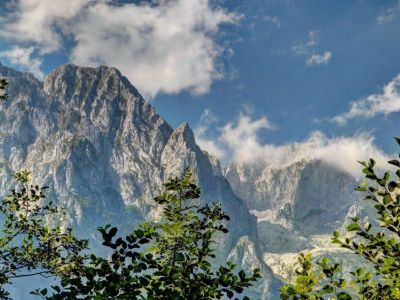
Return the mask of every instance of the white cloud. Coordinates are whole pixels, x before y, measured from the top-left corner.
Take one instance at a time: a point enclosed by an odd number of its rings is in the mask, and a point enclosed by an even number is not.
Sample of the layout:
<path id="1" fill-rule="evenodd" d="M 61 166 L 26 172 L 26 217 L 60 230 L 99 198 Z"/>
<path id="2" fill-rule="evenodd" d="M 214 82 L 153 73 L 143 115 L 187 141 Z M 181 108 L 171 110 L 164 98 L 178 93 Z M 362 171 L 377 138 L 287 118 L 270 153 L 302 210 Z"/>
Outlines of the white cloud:
<path id="1" fill-rule="evenodd" d="M 17 0 L 15 4 L 15 13 L 1 20 L 5 27 L 1 35 L 20 43 L 31 42 L 43 53 L 59 51 L 65 47 L 64 40 L 67 36 L 74 41 L 69 53 L 71 62 L 82 65 L 110 65 L 120 69 L 145 96 L 152 97 L 161 92 L 170 93 L 177 93 L 183 90 L 189 90 L 196 94 L 206 93 L 213 81 L 222 78 L 223 74 L 216 62 L 223 49 L 216 41 L 216 37 L 220 31 L 221 24 L 238 22 L 238 16 L 212 4 L 210 0 L 178 0 L 168 1 L 160 0 L 155 4 L 134 4 L 114 5 L 108 0 L 75 0 L 71 1 L 59 0 Z"/>
<path id="2" fill-rule="evenodd" d="M 392 21 L 399 15 L 400 15 L 400 1 L 399 1 L 392 7 L 390 7 L 384 10 L 382 14 L 381 14 L 377 17 L 377 21 L 380 25 L 388 23 Z"/>
<path id="3" fill-rule="evenodd" d="M 217 142 L 206 137 L 211 126 L 215 126 L 215 125 L 218 120 L 214 114 L 206 108 L 200 118 L 199 124 L 197 126 L 194 131 L 196 142 L 200 147 L 202 149 L 206 151 L 210 154 L 218 158 L 223 158 L 226 154 L 223 148 L 219 146 Z"/>
<path id="4" fill-rule="evenodd" d="M 394 78 L 386 85 L 384 87 L 382 93 L 369 95 L 368 97 L 352 102 L 349 111 L 331 118 L 331 121 L 335 122 L 340 125 L 344 125 L 350 119 L 360 117 L 367 118 L 371 118 L 379 114 L 383 114 L 386 115 L 400 111 L 400 74 Z"/>
<path id="5" fill-rule="evenodd" d="M 306 55 L 311 53 L 314 51 L 313 48 L 318 42 L 318 39 L 320 32 L 319 30 L 310 30 L 308 34 L 308 39 L 305 43 L 301 43 L 292 47 L 292 51 L 293 50 L 295 54 L 300 55 Z"/>
<path id="6" fill-rule="evenodd" d="M 375 158 L 379 166 L 385 166 L 388 159 L 387 155 L 375 145 L 373 136 L 366 134 L 358 134 L 354 136 L 346 137 L 347 136 L 329 138 L 319 131 L 314 132 L 304 141 L 282 145 L 277 145 L 260 142 L 259 135 L 261 129 L 271 129 L 273 128 L 266 118 L 252 120 L 249 116 L 241 115 L 236 122 L 231 122 L 220 128 L 220 135 L 214 140 L 206 139 L 207 143 L 217 147 L 222 154 L 219 158 L 224 160 L 228 163 L 232 161 L 247 163 L 268 163 L 277 167 L 284 167 L 302 160 L 321 160 L 356 177 L 360 177 L 360 165 L 356 162 L 360 160 L 365 160 L 371 157 Z"/>
<path id="7" fill-rule="evenodd" d="M 41 70 L 42 60 L 37 58 L 32 58 L 32 55 L 35 51 L 34 47 L 24 48 L 15 46 L 10 49 L 5 51 L 0 52 L 0 57 L 5 58 L 9 61 L 14 65 L 20 66 L 24 70 L 32 73 L 39 78 L 41 79 L 45 76 Z"/>
<path id="8" fill-rule="evenodd" d="M 260 156 L 260 142 L 257 134 L 259 130 L 264 129 L 272 130 L 274 128 L 267 118 L 263 117 L 253 121 L 249 116 L 241 114 L 235 123 L 231 122 L 225 125 L 221 130 L 221 134 L 218 140 L 228 148 L 233 158 L 246 161 L 251 160 L 255 157 Z"/>
<path id="9" fill-rule="evenodd" d="M 263 19 L 263 21 L 272 23 L 276 28 L 280 28 L 281 27 L 281 23 L 278 17 L 276 16 L 264 16 Z"/>
<path id="10" fill-rule="evenodd" d="M 292 47 L 292 51 L 297 55 L 306 56 L 306 65 L 309 66 L 315 65 L 313 66 L 328 64 L 333 54 L 329 51 L 325 51 L 324 53 L 316 53 L 315 49 L 318 43 L 319 39 L 320 31 L 318 30 L 313 30 L 308 33 L 308 39 L 305 43 L 301 43 Z"/>
<path id="11" fill-rule="evenodd" d="M 47 53 L 59 50 L 63 47 L 63 37 L 60 29 L 67 25 L 69 21 L 77 17 L 82 11 L 84 7 L 95 1 L 79 0 L 73 0 L 69 1 L 61 0 L 17 0 L 12 2 L 11 10 L 14 12 L 0 20 L 3 25 L 0 35 L 17 42 L 30 42 L 36 44 L 43 53 Z"/>
<path id="12" fill-rule="evenodd" d="M 219 136 L 215 139 L 207 138 L 210 127 L 215 126 L 218 120 L 216 118 L 209 110 L 205 110 L 202 115 L 199 123 L 195 130 L 196 141 L 200 147 L 220 159 L 229 160 L 239 158 L 243 160 L 250 160 L 253 155 L 258 156 L 259 148 L 259 140 L 257 134 L 259 130 L 264 129 L 271 130 L 275 128 L 266 117 L 262 117 L 253 121 L 247 114 L 241 113 L 235 122 L 229 122 L 224 126 L 217 129 Z"/>
<path id="13" fill-rule="evenodd" d="M 332 56 L 332 53 L 327 51 L 322 54 L 314 54 L 307 58 L 306 63 L 306 65 L 310 66 L 315 65 L 328 64 Z"/>
<path id="14" fill-rule="evenodd" d="M 361 166 L 356 162 L 360 160 L 366 160 L 372 157 L 376 160 L 378 166 L 385 166 L 389 158 L 384 152 L 375 145 L 373 136 L 366 134 L 360 134 L 349 137 L 337 137 L 329 138 L 320 132 L 313 132 L 310 136 L 297 150 L 294 156 L 299 158 L 310 159 L 318 159 L 326 162 L 342 170 L 346 171 L 355 177 L 359 177 L 361 174 Z"/>

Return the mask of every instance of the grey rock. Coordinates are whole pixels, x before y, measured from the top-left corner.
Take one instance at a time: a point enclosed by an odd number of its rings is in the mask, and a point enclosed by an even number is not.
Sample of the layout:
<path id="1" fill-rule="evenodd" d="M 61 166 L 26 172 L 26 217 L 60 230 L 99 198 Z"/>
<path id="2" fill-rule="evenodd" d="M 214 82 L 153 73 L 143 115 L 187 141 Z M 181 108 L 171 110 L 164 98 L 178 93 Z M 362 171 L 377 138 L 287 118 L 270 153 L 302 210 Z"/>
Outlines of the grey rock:
<path id="1" fill-rule="evenodd" d="M 31 170 L 36 183 L 49 186 L 48 197 L 67 211 L 66 217 L 58 222 L 65 224 L 72 224 L 79 235 L 90 238 L 94 241 L 99 240 L 95 228 L 109 223 L 117 225 L 124 233 L 143 220 L 157 220 L 160 216 L 160 210 L 152 199 L 161 191 L 163 182 L 171 175 L 179 175 L 185 167 L 191 168 L 203 191 L 201 199 L 202 203 L 221 202 L 223 208 L 233 219 L 228 225 L 229 235 L 218 238 L 218 250 L 220 262 L 225 262 L 227 257 L 244 239 L 251 247 L 258 240 L 256 218 L 250 214 L 245 203 L 235 195 L 223 174 L 219 162 L 200 149 L 195 142 L 193 132 L 186 123 L 174 129 L 169 126 L 141 96 L 125 77 L 117 69 L 105 67 L 84 68 L 73 65 L 64 65 L 50 73 L 43 84 L 30 74 L 20 73 L 0 65 L 0 76 L 5 76 L 9 81 L 9 100 L 1 104 L 0 117 L 0 191 L 3 196 L 10 187 L 12 173 L 21 169 Z M 257 265 L 265 265 L 257 254 L 252 260 L 251 266 L 244 259 L 242 267 L 248 268 Z M 263 282 L 263 291 L 269 289 L 273 276 L 270 270 L 266 269 L 266 276 Z M 262 296 L 262 291 L 254 291 L 254 295 Z"/>
<path id="2" fill-rule="evenodd" d="M 231 164 L 226 173 L 226 177 L 230 183 L 234 192 L 246 202 L 249 210 L 258 216 L 259 220 L 267 220 L 291 230 L 295 230 L 304 235 L 329 233 L 342 224 L 351 206 L 358 202 L 359 197 L 354 191 L 356 181 L 352 176 L 320 160 L 306 160 L 302 159 L 283 166 L 270 164 L 268 162 L 246 163 L 235 162 Z"/>

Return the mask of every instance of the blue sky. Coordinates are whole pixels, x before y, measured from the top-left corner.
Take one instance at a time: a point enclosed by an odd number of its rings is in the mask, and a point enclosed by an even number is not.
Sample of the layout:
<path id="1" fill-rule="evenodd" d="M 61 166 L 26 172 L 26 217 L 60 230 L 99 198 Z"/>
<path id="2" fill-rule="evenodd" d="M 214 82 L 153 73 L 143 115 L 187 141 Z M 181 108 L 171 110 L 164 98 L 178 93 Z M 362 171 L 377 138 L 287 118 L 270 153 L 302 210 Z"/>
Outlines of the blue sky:
<path id="1" fill-rule="evenodd" d="M 89 1 L 45 0 L 40 4 L 33 0 L 4 1 L 3 30 L 0 45 L 0 62 L 18 69 L 32 71 L 42 78 L 52 69 L 65 62 L 71 62 L 83 65 L 105 64 L 118 67 L 156 108 L 159 113 L 174 127 L 186 120 L 195 131 L 200 143 L 226 162 L 235 158 L 233 147 L 236 142 L 227 138 L 229 132 L 237 131 L 228 138 L 244 139 L 240 143 L 255 143 L 259 146 L 275 146 L 297 141 L 304 142 L 317 133 L 329 140 L 364 137 L 374 146 L 382 147 L 385 152 L 392 153 L 397 150 L 391 137 L 399 135 L 400 113 L 400 40 L 400 1 L 349 1 L 345 0 L 319 1 L 262 0 L 238 1 L 177 0 L 167 1 L 121 1 L 93 0 Z"/>

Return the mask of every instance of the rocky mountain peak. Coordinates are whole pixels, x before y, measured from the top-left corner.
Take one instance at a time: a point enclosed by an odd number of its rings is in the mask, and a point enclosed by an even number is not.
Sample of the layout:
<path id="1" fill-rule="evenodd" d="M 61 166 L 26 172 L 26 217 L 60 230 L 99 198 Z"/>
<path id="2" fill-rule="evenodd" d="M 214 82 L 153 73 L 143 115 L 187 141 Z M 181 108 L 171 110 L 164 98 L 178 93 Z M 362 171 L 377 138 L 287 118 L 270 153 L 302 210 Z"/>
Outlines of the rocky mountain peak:
<path id="1" fill-rule="evenodd" d="M 112 101 L 119 97 L 125 91 L 130 93 L 137 99 L 143 100 L 139 93 L 121 73 L 115 68 L 102 66 L 98 67 L 81 67 L 71 64 L 65 64 L 51 72 L 47 77 L 44 83 L 44 91 L 53 98 L 57 98 L 61 101 L 68 102 L 70 101 L 77 102 L 77 100 L 84 101 L 100 96 L 108 101 Z"/>
<path id="2" fill-rule="evenodd" d="M 236 194 L 246 202 L 249 209 L 261 220 L 268 220 L 273 223 L 279 224 L 290 229 L 294 228 L 306 234 L 313 234 L 330 232 L 343 221 L 349 208 L 354 202 L 356 197 L 352 189 L 356 184 L 353 178 L 348 173 L 332 167 L 327 162 L 317 159 L 307 159 L 303 157 L 298 157 L 288 165 L 276 165 L 260 162 L 259 165 L 239 163 L 231 165 L 227 171 L 226 176 Z"/>
<path id="3" fill-rule="evenodd" d="M 24 100 L 32 102 L 32 98 L 36 98 L 37 93 L 41 92 L 43 85 L 43 83 L 36 78 L 33 74 L 25 72 L 20 72 L 6 66 L 0 63 L 0 77 L 7 78 L 9 84 L 7 88 L 7 92 L 10 96 L 9 99 L 12 100 L 16 98 L 24 98 Z M 35 94 L 35 97 L 28 97 L 31 99 L 27 99 L 27 94 L 31 95 Z M 10 101 L 7 102 L 10 104 Z"/>
<path id="4" fill-rule="evenodd" d="M 105 67 L 89 68 L 66 64 L 50 73 L 43 84 L 28 73 L 21 73 L 0 65 L 0 76 L 6 76 L 10 82 L 8 89 L 11 98 L 2 106 L 2 115 L 0 147 L 0 193 L 4 195 L 8 191 L 13 171 L 24 169 L 31 170 L 33 178 L 49 187 L 48 196 L 57 205 L 66 208 L 65 222 L 72 224 L 78 234 L 96 239 L 96 227 L 109 223 L 116 225 L 124 232 L 128 232 L 134 224 L 146 220 L 156 220 L 160 215 L 160 207 L 156 206 L 153 199 L 162 189 L 162 184 L 171 175 L 178 176 L 186 166 L 191 169 L 202 190 L 201 202 L 205 203 L 220 202 L 223 208 L 234 220 L 228 224 L 230 230 L 227 236 L 218 238 L 219 255 L 227 257 L 242 237 L 248 236 L 240 246 L 242 255 L 255 255 L 254 260 L 262 264 L 251 241 L 257 242 L 256 220 L 249 212 L 244 202 L 234 194 L 227 180 L 222 175 L 219 164 L 199 148 L 195 141 L 194 135 L 188 124 L 184 123 L 174 130 L 152 107 L 117 69 Z M 264 268 L 264 286 L 268 287 L 272 276 L 269 269 Z"/>
<path id="5" fill-rule="evenodd" d="M 198 147 L 196 144 L 194 134 L 188 123 L 184 122 L 179 126 L 175 129 L 170 138 L 173 139 L 179 140 L 183 143 L 185 143 L 186 147 L 191 148 Z"/>

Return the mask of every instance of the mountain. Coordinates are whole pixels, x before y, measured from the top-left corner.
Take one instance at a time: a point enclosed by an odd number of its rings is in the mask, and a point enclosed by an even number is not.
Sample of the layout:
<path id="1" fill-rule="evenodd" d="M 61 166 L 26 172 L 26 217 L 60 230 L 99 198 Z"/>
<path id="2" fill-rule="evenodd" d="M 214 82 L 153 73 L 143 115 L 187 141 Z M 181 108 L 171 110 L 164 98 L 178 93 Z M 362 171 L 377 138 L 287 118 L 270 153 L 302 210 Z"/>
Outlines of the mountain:
<path id="1" fill-rule="evenodd" d="M 5 195 L 10 187 L 13 172 L 23 169 L 31 170 L 36 183 L 49 186 L 48 197 L 60 206 L 66 208 L 66 216 L 58 222 L 72 225 L 79 236 L 90 238 L 92 247 L 96 252 L 102 249 L 96 247 L 98 238 L 95 228 L 110 223 L 118 226 L 125 233 L 139 223 L 148 220 L 158 220 L 161 211 L 152 200 L 162 189 L 162 184 L 170 175 L 179 175 L 185 167 L 191 168 L 202 190 L 201 202 L 206 203 L 218 201 L 231 217 L 228 236 L 218 238 L 218 263 L 224 262 L 228 258 L 247 270 L 260 266 L 264 277 L 249 293 L 250 299 L 275 299 L 281 281 L 290 280 L 293 274 L 293 264 L 298 252 L 311 250 L 318 258 L 325 254 L 355 264 L 356 260 L 334 247 L 329 247 L 329 234 L 336 228 L 343 230 L 346 217 L 358 214 L 369 216 L 353 190 L 357 182 L 351 175 L 323 160 L 312 159 L 298 153 L 306 153 L 314 146 L 309 143 L 288 145 L 282 148 L 284 163 L 279 163 L 260 158 L 256 163 L 235 161 L 226 168 L 221 167 L 219 161 L 200 149 L 188 124 L 184 123 L 174 129 L 157 114 L 155 110 L 117 69 L 108 67 L 84 68 L 68 64 L 51 72 L 43 83 L 30 74 L 17 72 L 0 64 L 0 75 L 8 78 L 10 84 L 8 88 L 9 100 L 0 104 L 0 194 Z M 27 299 L 23 292 L 37 287 L 37 281 L 25 280 L 12 290 L 15 299 Z"/>
<path id="2" fill-rule="evenodd" d="M 299 251 L 311 252 L 316 260 L 326 256 L 344 264 L 344 270 L 353 270 L 355 265 L 360 265 L 360 259 L 354 255 L 334 246 L 330 243 L 332 231 L 337 229 L 343 232 L 349 217 L 357 215 L 368 218 L 372 214 L 365 204 L 360 201 L 362 197 L 353 190 L 357 183 L 353 176 L 331 164 L 321 159 L 313 159 L 303 155 L 299 156 L 298 153 L 306 153 L 314 146 L 310 143 L 286 145 L 282 150 L 288 162 L 280 163 L 259 159 L 255 162 L 233 161 L 226 170 L 225 175 L 235 193 L 245 201 L 249 210 L 257 217 L 258 245 L 263 255 L 264 262 L 272 269 L 275 275 L 283 281 L 292 281 Z"/>
<path id="3" fill-rule="evenodd" d="M 258 217 L 258 220 L 266 220 L 282 226 L 287 229 L 298 231 L 305 235 L 331 233 L 333 229 L 341 225 L 351 206 L 356 203 L 359 197 L 354 191 L 357 182 L 351 175 L 321 160 L 311 159 L 300 159 L 284 165 L 274 164 L 260 160 L 256 162 L 234 162 L 226 169 L 226 176 L 234 192 L 246 202 L 249 210 Z M 286 150 L 288 158 L 292 156 L 290 150 Z M 285 147 L 293 150 L 292 144 Z"/>
<path id="4" fill-rule="evenodd" d="M 262 261 L 262 253 L 258 245 L 257 225 L 256 218 L 251 214 L 243 200 L 236 196 L 222 172 L 219 162 L 200 149 L 196 143 L 192 131 L 186 123 L 174 129 L 161 118 L 152 107 L 117 69 L 108 67 L 84 68 L 67 64 L 51 72 L 43 84 L 30 74 L 22 73 L 0 65 L 0 76 L 7 77 L 9 100 L 1 104 L 0 117 L 0 191 L 2 195 L 6 194 L 12 181 L 13 172 L 23 169 L 31 170 L 36 183 L 49 186 L 48 197 L 60 206 L 66 208 L 67 215 L 60 222 L 71 224 L 80 236 L 92 238 L 92 246 L 98 237 L 95 228 L 108 223 L 115 224 L 125 232 L 143 220 L 156 220 L 160 215 L 160 210 L 151 199 L 160 192 L 166 178 L 172 175 L 179 175 L 186 166 L 191 168 L 202 190 L 201 202 L 219 201 L 232 219 L 228 226 L 229 234 L 218 242 L 219 261 L 224 261 L 228 256 L 244 268 L 261 266 L 264 278 L 249 294 L 254 298 L 269 298 L 271 289 L 275 289 L 279 283 L 268 266 Z M 13 291 L 16 299 L 23 296 L 17 296 L 18 291 Z"/>

